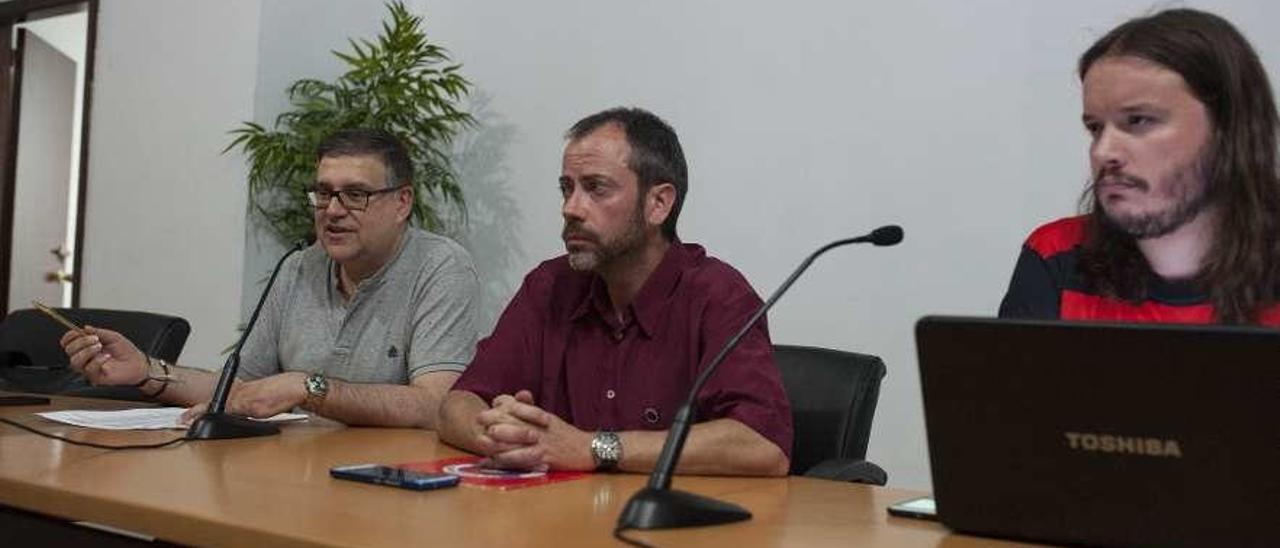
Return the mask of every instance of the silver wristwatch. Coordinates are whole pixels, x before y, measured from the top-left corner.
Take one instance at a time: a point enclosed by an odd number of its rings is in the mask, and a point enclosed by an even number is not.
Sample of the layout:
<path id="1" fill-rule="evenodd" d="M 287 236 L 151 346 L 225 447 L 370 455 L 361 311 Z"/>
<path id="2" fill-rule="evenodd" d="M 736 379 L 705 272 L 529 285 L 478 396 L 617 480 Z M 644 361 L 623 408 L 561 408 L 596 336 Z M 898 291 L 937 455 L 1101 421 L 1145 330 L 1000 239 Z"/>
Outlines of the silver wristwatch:
<path id="1" fill-rule="evenodd" d="M 609 471 L 615 469 L 622 457 L 622 446 L 620 437 L 615 432 L 605 431 L 599 431 L 594 435 L 590 446 L 594 463 L 597 471 Z"/>
<path id="2" fill-rule="evenodd" d="M 326 376 L 323 373 L 317 372 L 308 376 L 304 381 L 304 385 L 307 395 L 304 405 L 306 408 L 313 410 L 322 402 L 327 395 L 329 390 L 329 384 Z"/>

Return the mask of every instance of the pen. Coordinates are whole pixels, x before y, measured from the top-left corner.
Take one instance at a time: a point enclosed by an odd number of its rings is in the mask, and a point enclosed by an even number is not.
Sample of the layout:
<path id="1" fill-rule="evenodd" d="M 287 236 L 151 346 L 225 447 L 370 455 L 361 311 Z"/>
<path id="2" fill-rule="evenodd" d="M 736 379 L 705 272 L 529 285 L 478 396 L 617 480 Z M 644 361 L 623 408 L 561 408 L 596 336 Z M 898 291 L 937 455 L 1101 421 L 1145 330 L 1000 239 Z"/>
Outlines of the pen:
<path id="1" fill-rule="evenodd" d="M 82 331 L 83 327 L 62 315 L 62 314 L 38 301 L 33 300 L 32 303 L 34 307 L 70 330 L 78 331 Z"/>

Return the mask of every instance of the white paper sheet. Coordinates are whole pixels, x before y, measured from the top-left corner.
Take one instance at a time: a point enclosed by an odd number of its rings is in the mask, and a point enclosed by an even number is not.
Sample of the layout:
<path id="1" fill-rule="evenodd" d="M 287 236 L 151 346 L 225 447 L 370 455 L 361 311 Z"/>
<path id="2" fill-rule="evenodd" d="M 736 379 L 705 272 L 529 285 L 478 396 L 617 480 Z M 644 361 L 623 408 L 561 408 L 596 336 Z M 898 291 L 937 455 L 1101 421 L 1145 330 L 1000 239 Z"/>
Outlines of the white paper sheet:
<path id="1" fill-rule="evenodd" d="M 160 408 L 144 408 L 109 411 L 75 410 L 35 413 L 40 416 L 57 422 L 96 429 L 116 430 L 184 429 L 188 426 L 179 423 L 180 416 L 186 409 L 179 407 L 162 407 Z M 270 422 L 285 422 L 305 420 L 309 415 L 293 413 L 282 413 L 265 419 L 255 419 Z"/>

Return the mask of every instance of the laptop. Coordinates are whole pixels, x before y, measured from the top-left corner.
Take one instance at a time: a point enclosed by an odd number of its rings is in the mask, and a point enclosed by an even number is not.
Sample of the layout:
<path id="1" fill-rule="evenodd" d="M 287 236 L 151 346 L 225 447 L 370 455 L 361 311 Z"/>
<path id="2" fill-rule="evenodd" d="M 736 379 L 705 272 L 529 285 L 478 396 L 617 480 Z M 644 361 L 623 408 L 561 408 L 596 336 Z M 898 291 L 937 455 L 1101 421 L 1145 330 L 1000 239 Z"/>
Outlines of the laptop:
<path id="1" fill-rule="evenodd" d="M 1280 546 L 1280 331 L 1262 328 L 1028 321 L 931 316 L 917 322 L 916 335 L 934 493 L 940 522 L 960 532 L 1017 539 L 1108 546 Z"/>

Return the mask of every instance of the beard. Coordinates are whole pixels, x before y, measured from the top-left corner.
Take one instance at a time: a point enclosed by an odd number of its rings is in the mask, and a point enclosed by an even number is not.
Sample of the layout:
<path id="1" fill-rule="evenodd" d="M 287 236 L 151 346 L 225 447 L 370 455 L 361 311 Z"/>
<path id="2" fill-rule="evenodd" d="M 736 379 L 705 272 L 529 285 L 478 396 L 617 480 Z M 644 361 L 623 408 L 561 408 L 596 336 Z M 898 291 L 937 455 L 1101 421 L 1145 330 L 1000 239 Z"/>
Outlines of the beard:
<path id="1" fill-rule="evenodd" d="M 643 218 L 643 201 L 639 200 L 636 207 L 622 232 L 611 238 L 604 238 L 583 228 L 580 221 L 566 221 L 561 237 L 567 240 L 570 235 L 587 238 L 596 244 L 594 249 L 568 249 L 568 259 L 570 267 L 576 271 L 598 271 L 642 246 L 645 239 L 645 224 Z"/>
<path id="2" fill-rule="evenodd" d="M 1094 206 L 1101 209 L 1103 219 L 1107 225 L 1138 240 L 1157 238 L 1170 234 L 1190 222 L 1211 205 L 1213 200 L 1207 170 L 1203 167 L 1208 163 L 1198 159 L 1192 164 L 1177 169 L 1159 192 L 1158 197 L 1165 198 L 1168 205 L 1159 210 L 1128 213 L 1110 210 L 1099 200 L 1097 187 L 1104 178 L 1141 190 L 1150 195 L 1152 185 L 1144 179 L 1112 170 L 1101 171 L 1093 182 Z"/>

